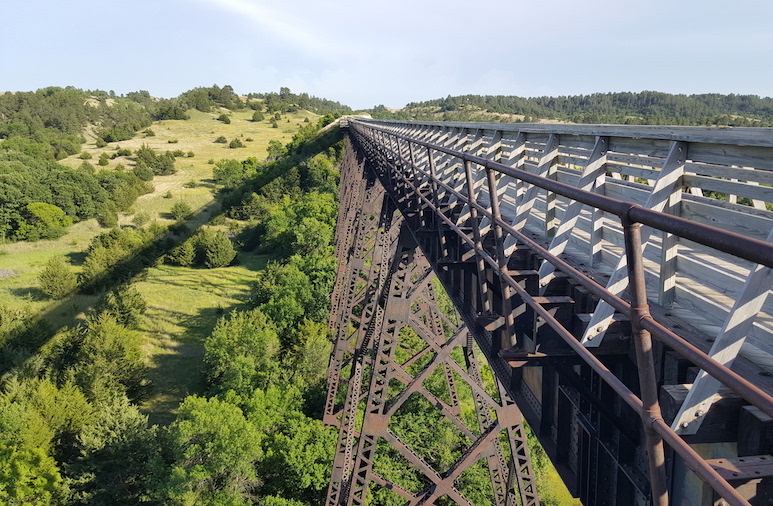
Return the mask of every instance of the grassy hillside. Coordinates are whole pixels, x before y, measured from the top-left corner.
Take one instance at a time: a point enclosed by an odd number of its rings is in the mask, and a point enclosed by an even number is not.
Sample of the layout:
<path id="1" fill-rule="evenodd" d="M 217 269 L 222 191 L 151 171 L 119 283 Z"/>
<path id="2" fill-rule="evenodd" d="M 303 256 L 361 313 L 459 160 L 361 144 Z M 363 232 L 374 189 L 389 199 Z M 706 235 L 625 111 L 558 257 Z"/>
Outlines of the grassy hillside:
<path id="1" fill-rule="evenodd" d="M 264 267 L 271 256 L 241 252 L 238 265 L 214 269 L 201 269 L 163 265 L 149 268 L 134 285 L 148 302 L 146 317 L 140 329 L 153 393 L 141 407 L 151 418 L 151 422 L 168 423 L 173 419 L 176 407 L 185 396 L 201 391 L 202 342 L 223 313 L 242 306 L 255 273 Z M 305 110 L 283 114 L 274 129 L 269 120 L 253 122 L 251 109 L 232 112 L 223 109 L 207 113 L 189 110 L 190 119 L 156 121 L 150 127 L 153 137 L 141 132 L 136 138 L 96 148 L 96 135 L 86 133 L 87 141 L 81 150 L 91 155 L 90 161 L 98 171 L 131 170 L 135 162 L 133 155 L 112 158 L 106 167 L 95 163 L 104 152 L 111 157 L 120 148 L 127 148 L 134 152 L 144 144 L 159 152 L 181 150 L 187 155 L 176 159 L 176 174 L 154 177 L 154 191 L 139 198 L 128 212 L 119 214 L 119 224 L 129 226 L 138 220 L 170 225 L 175 221 L 170 213 L 172 206 L 181 201 L 190 205 L 195 212 L 187 226 L 194 228 L 206 223 L 219 212 L 220 206 L 212 176 L 213 162 L 224 158 L 245 159 L 251 157 L 266 159 L 268 142 L 275 139 L 286 145 L 306 119 L 316 121 L 318 116 Z M 0 305 L 14 311 L 26 308 L 41 316 L 55 327 L 71 326 L 82 320 L 98 296 L 77 294 L 62 301 L 50 301 L 39 290 L 38 276 L 51 257 L 66 256 L 77 273 L 81 270 L 86 248 L 95 236 L 106 231 L 93 219 L 74 224 L 60 239 L 34 242 L 22 242 L 0 245 Z M 242 139 L 244 147 L 234 149 L 212 141 L 221 136 Z M 80 154 L 61 159 L 59 163 L 76 168 L 84 162 Z M 227 220 L 219 228 L 226 230 L 240 226 L 233 220 Z M 223 113 L 230 115 L 231 123 L 227 124 L 215 119 Z"/>

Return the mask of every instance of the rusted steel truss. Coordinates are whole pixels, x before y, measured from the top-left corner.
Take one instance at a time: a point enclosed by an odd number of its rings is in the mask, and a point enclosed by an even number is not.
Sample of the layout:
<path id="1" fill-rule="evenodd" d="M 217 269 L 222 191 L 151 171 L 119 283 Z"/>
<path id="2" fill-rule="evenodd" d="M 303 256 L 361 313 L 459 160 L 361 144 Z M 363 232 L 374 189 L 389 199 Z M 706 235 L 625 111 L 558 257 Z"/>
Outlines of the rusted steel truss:
<path id="1" fill-rule="evenodd" d="M 350 241 L 349 253 L 355 263 L 339 280 L 338 305 L 333 319 L 338 338 L 331 369 L 337 377 L 350 365 L 349 390 L 339 410 L 333 400 L 342 398 L 340 385 L 331 387 L 325 420 L 342 428 L 328 504 L 361 503 L 369 481 L 392 490 L 412 504 L 436 498 L 440 493 L 466 505 L 449 479 L 458 475 L 456 465 L 443 471 L 433 470 L 389 429 L 389 412 L 403 397 L 422 394 L 453 420 L 455 404 L 433 400 L 421 387 L 421 372 L 411 375 L 395 355 L 400 330 L 407 325 L 417 330 L 448 377 L 448 367 L 485 400 L 476 371 L 442 359 L 469 331 L 503 387 L 497 421 L 509 430 L 509 446 L 515 453 L 525 448 L 519 416 L 511 418 L 503 410 L 515 399 L 522 410 L 538 411 L 535 421 L 541 440 L 557 444 L 550 452 L 576 467 L 576 493 L 591 504 L 626 503 L 621 499 L 661 505 L 669 504 L 670 481 L 667 458 L 677 458 L 729 504 L 746 505 L 748 501 L 662 419 L 654 347 L 665 347 L 695 365 L 768 416 L 773 417 L 773 397 L 765 389 L 713 359 L 652 314 L 646 294 L 641 225 L 773 268 L 773 245 L 592 192 L 592 178 L 602 178 L 608 139 L 600 134 L 588 159 L 588 186 L 575 187 L 554 180 L 558 135 L 545 135 L 533 172 L 518 169 L 528 139 L 520 134 L 509 141 L 509 164 L 501 163 L 501 139 L 480 130 L 432 129 L 415 134 L 406 127 L 389 127 L 353 120 L 348 125 L 357 150 L 367 166 L 366 179 L 375 174 L 386 190 L 386 197 L 374 182 L 364 182 L 362 197 L 353 197 L 347 213 L 354 215 L 357 200 L 371 209 L 371 229 L 359 224 L 339 223 L 339 243 Z M 546 237 L 558 240 L 566 231 L 557 226 L 555 203 L 559 197 L 619 220 L 627 265 L 627 296 L 608 290 L 525 231 L 533 194 L 544 194 Z M 394 446 L 410 465 L 422 469 L 429 484 L 423 491 L 408 491 L 378 474 L 373 457 L 379 437 Z M 627 325 L 621 347 L 608 337 L 600 345 L 586 343 L 584 329 L 578 329 L 575 307 L 584 298 L 609 304 L 621 321 L 599 327 L 602 336 Z M 459 467 L 476 458 L 487 457 L 498 503 L 511 500 L 499 485 L 503 460 L 493 444 L 494 424 L 479 407 L 480 433 L 460 458 Z M 430 264 L 451 297 L 466 332 L 432 307 L 432 285 L 427 281 Z M 525 505 L 537 500 L 526 455 L 510 463 Z M 663 170 L 678 170 L 685 162 L 684 144 L 674 140 Z M 505 217 L 499 207 L 505 197 L 515 201 L 516 215 Z M 503 194 L 498 182 L 505 177 L 516 182 L 514 194 Z M 541 399 L 529 398 L 526 376 L 531 384 L 541 382 Z M 600 467 L 615 468 L 611 485 L 600 479 Z M 402 383 L 405 394 L 391 397 L 389 384 Z M 560 285 L 582 296 L 570 297 L 555 289 Z M 410 258 L 417 272 L 406 279 Z M 355 186 L 354 176 L 344 175 L 345 185 Z M 356 229 L 364 236 L 342 237 Z M 554 422 L 555 416 L 571 422 Z"/>
<path id="2" fill-rule="evenodd" d="M 459 504 L 473 504 L 457 481 L 471 468 L 482 465 L 490 475 L 491 497 L 497 506 L 539 505 L 528 453 L 523 421 L 519 408 L 493 377 L 485 382 L 474 354 L 475 343 L 449 300 L 441 312 L 434 270 L 417 244 L 409 225 L 374 173 L 365 171 L 350 148 L 342 172 L 341 208 L 336 243 L 339 265 L 330 326 L 337 338 L 330 363 L 325 423 L 340 428 L 327 505 L 365 504 L 367 493 L 394 493 L 408 504 L 431 504 L 443 496 Z M 410 402 L 432 406 L 436 416 L 429 419 L 460 437 L 452 460 L 439 461 L 421 450 L 415 450 L 406 440 L 400 418 L 410 413 Z M 405 482 L 384 463 L 394 458 L 420 474 L 419 486 L 415 481 Z M 474 406 L 475 413 L 463 413 L 462 395 L 468 407 Z"/>

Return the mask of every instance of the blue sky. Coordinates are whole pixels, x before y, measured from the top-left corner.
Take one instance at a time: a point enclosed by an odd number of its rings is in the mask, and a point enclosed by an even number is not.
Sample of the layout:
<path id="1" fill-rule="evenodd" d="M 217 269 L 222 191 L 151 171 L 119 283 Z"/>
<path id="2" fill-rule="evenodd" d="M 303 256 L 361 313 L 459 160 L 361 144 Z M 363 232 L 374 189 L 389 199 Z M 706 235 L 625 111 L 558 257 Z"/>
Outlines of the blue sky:
<path id="1" fill-rule="evenodd" d="M 685 94 L 714 92 L 773 96 L 773 2 L 758 0 L 717 1 L 713 0 L 590 0 L 481 0 L 475 1 L 369 0 L 5 0 L 0 11 L 0 91 L 28 91 L 51 85 L 115 91 L 120 94 L 143 89 L 158 97 L 173 97 L 193 87 L 230 84 L 239 93 L 278 91 L 282 86 L 364 109 L 381 104 L 398 109 L 409 102 L 462 94 L 495 94 L 529 96 L 586 94 L 596 92 L 652 90 Z"/>

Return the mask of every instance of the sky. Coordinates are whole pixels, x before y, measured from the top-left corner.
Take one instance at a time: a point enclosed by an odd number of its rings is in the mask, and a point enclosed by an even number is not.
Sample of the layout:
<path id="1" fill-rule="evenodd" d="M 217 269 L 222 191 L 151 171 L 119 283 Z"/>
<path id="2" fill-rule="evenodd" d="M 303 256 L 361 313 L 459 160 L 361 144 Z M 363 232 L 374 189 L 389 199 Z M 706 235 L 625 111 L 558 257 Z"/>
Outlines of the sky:
<path id="1" fill-rule="evenodd" d="M 773 96 L 773 2 L 766 0 L 476 0 L 326 0 L 4 0 L 0 13 L 0 91 L 30 91 L 49 86 L 68 86 L 126 93 L 145 89 L 157 97 L 172 98 L 194 87 L 229 84 L 240 94 L 277 91 L 282 87 L 337 101 L 359 110 L 381 104 L 398 109 L 409 103 L 462 94 L 548 96 L 648 90 L 686 94 L 713 93 Z"/>

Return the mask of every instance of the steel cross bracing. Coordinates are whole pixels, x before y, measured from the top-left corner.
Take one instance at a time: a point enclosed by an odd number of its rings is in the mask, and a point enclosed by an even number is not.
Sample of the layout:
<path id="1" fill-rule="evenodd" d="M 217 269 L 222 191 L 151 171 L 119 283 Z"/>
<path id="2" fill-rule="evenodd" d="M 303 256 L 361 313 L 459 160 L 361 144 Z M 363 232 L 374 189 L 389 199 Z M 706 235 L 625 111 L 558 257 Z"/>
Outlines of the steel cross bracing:
<path id="1" fill-rule="evenodd" d="M 431 504 L 443 496 L 459 504 L 473 504 L 456 482 L 469 469 L 484 462 L 490 476 L 492 501 L 498 506 L 539 505 L 520 411 L 503 388 L 485 384 L 466 327 L 448 302 L 445 312 L 439 310 L 433 271 L 402 217 L 374 174 L 367 173 L 349 148 L 342 171 L 341 202 L 336 247 L 340 264 L 332 302 L 331 329 L 337 334 L 330 365 L 325 423 L 340 427 L 327 505 L 363 504 L 374 488 L 399 495 L 408 504 Z M 408 401 L 415 402 L 417 395 L 435 407 L 438 423 L 447 423 L 465 442 L 456 449 L 456 458 L 443 466 L 415 450 L 398 434 L 400 419 Z M 398 477 L 382 473 L 379 468 L 392 454 L 420 473 L 423 485 L 403 484 Z M 460 387 L 474 408 L 478 424 L 470 425 L 469 415 L 464 415 Z M 442 378 L 443 388 L 427 385 L 435 377 Z"/>
<path id="2" fill-rule="evenodd" d="M 674 430 L 662 418 L 658 389 L 667 373 L 663 360 L 667 352 L 696 365 L 764 415 L 773 416 L 773 401 L 766 377 L 743 357 L 735 358 L 742 342 L 736 329 L 716 341 L 730 343 L 734 352 L 709 350 L 701 333 L 676 334 L 668 314 L 649 303 L 646 239 L 642 223 L 662 235 L 657 300 L 675 307 L 695 299 L 676 282 L 675 249 L 705 246 L 761 266 L 750 271 L 736 312 L 725 326 L 761 331 L 751 325 L 773 278 L 768 272 L 773 265 L 771 221 L 760 220 L 760 211 L 750 213 L 743 226 L 763 228 L 744 236 L 658 211 L 678 212 L 683 186 L 705 187 L 748 196 L 757 210 L 759 202 L 773 202 L 771 191 L 754 185 L 769 184 L 768 172 L 773 169 L 773 144 L 769 133 L 753 129 L 729 133 L 709 129 L 557 125 L 505 126 L 467 124 L 369 123 L 350 121 L 350 130 L 358 150 L 384 186 L 443 285 L 506 392 L 500 399 L 516 398 L 522 410 L 532 415 L 541 441 L 557 446 L 550 452 L 574 474 L 569 484 L 587 504 L 669 503 L 671 493 L 685 501 L 687 494 L 668 472 L 676 460 L 729 504 L 750 504 L 727 480 L 716 462 L 702 459 L 680 435 L 684 426 L 695 432 L 707 409 L 684 411 L 695 417 Z M 591 266 L 607 260 L 604 248 L 625 253 L 611 260 L 628 275 L 614 273 L 607 289 L 558 255 L 579 241 Z M 383 352 L 374 340 L 373 356 L 386 363 L 394 364 L 394 342 L 385 336 Z M 595 324 L 591 315 L 605 304 L 614 309 L 613 319 Z M 366 452 L 361 463 L 361 482 L 374 475 L 372 455 Z M 533 488 L 528 470 L 509 476 L 525 478 L 518 488 L 525 499 Z M 649 196 L 620 178 L 649 178 Z M 605 196 L 609 190 L 646 204 L 647 208 Z M 385 376 L 401 382 L 401 366 L 384 366 Z M 372 431 L 409 454 L 391 432 Z M 402 495 L 400 487 L 380 477 L 371 480 Z M 361 449 L 374 448 L 375 435 L 368 433 Z M 534 235 L 535 216 L 543 226 L 541 240 Z M 716 219 L 722 221 L 727 204 L 716 206 Z M 716 388 L 707 384 L 700 394 L 709 399 Z M 754 472 L 769 477 L 771 470 L 761 465 Z M 510 448 L 518 448 L 518 433 L 510 438 Z M 729 369 L 733 358 L 744 374 Z M 742 183 L 726 183 L 728 177 L 738 176 Z M 486 417 L 480 416 L 481 429 L 486 435 Z M 733 220 L 745 209 L 735 205 Z M 712 406 L 702 399 L 692 406 Z M 764 339 L 756 339 L 755 346 L 766 346 Z M 358 398 L 368 398 L 363 386 Z M 729 416 L 714 408 L 716 416 Z"/>

